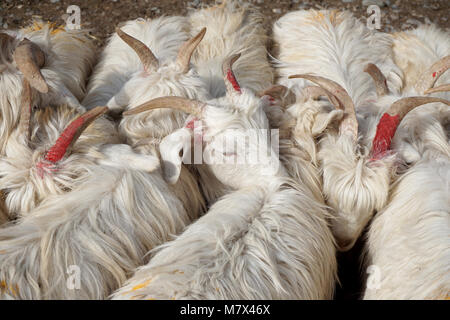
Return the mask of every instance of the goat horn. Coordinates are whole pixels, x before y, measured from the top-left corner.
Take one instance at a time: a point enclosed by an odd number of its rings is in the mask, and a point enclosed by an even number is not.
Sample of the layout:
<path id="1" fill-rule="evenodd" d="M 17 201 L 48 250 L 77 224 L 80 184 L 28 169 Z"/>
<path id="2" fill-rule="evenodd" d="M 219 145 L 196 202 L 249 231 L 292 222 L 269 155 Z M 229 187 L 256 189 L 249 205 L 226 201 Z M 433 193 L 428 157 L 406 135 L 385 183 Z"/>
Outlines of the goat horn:
<path id="1" fill-rule="evenodd" d="M 162 108 L 171 108 L 183 111 L 189 114 L 191 114 L 197 117 L 200 117 L 202 113 L 202 109 L 205 104 L 199 101 L 180 97 L 167 96 L 153 99 L 135 108 L 128 110 L 123 113 L 124 116 L 136 114 L 149 110 L 157 109 Z"/>
<path id="2" fill-rule="evenodd" d="M 222 63 L 222 68 L 224 79 L 227 91 L 228 94 L 232 94 L 230 93 L 235 92 L 241 93 L 241 89 L 232 70 L 232 66 L 237 59 L 241 56 L 240 52 L 239 54 L 232 55 L 232 56 L 224 60 L 223 65 Z"/>
<path id="3" fill-rule="evenodd" d="M 384 96 L 388 94 L 389 94 L 389 89 L 387 85 L 386 79 L 382 72 L 381 71 L 375 64 L 370 63 L 369 62 L 364 69 L 365 72 L 369 74 L 372 78 L 374 82 L 376 88 L 377 96 L 380 97 Z"/>
<path id="4" fill-rule="evenodd" d="M 424 91 L 433 87 L 435 83 L 439 78 L 446 70 L 450 68 L 450 54 L 435 63 L 426 71 L 423 73 L 417 82 L 416 87 L 417 92 L 420 94 L 424 93 Z"/>
<path id="5" fill-rule="evenodd" d="M 431 97 L 406 97 L 408 98 L 403 98 L 394 102 L 386 112 L 387 113 L 392 116 L 399 116 L 400 120 L 409 112 L 415 108 L 425 104 L 436 102 L 440 102 L 445 104 L 450 105 L 450 102 L 444 99 L 437 98 Z"/>
<path id="6" fill-rule="evenodd" d="M 71 122 L 61 134 L 55 144 L 50 148 L 45 157 L 45 160 L 50 162 L 55 163 L 59 161 L 66 155 L 85 129 L 95 120 L 99 117 L 104 114 L 108 111 L 108 107 L 97 107 L 93 109 L 84 113 Z"/>
<path id="7" fill-rule="evenodd" d="M 32 87 L 36 88 L 39 92 L 43 93 L 47 93 L 49 89 L 47 84 L 45 80 L 40 71 L 40 68 L 44 65 L 45 61 L 45 56 L 42 50 L 35 44 L 29 40 L 25 38 L 18 45 L 15 49 L 13 56 L 17 67 L 28 81 Z"/>
<path id="8" fill-rule="evenodd" d="M 176 62 L 182 67 L 182 71 L 183 73 L 187 73 L 189 69 L 189 66 L 192 54 L 199 44 L 203 38 L 205 34 L 207 29 L 206 28 L 202 28 L 202 29 L 196 36 L 189 40 L 184 43 L 179 50 L 179 51 Z"/>
<path id="9" fill-rule="evenodd" d="M 318 76 L 301 74 L 297 75 L 293 75 L 289 76 L 289 79 L 296 78 L 302 78 L 306 79 L 315 83 L 324 89 L 330 92 L 337 100 L 345 112 L 345 116 L 340 125 L 340 133 L 346 132 L 350 133 L 354 141 L 358 140 L 357 139 L 358 129 L 358 125 L 356 117 L 354 105 L 352 100 L 344 88 L 337 83 L 331 80 Z"/>
<path id="10" fill-rule="evenodd" d="M 371 153 L 373 159 L 381 159 L 383 156 L 390 147 L 391 141 L 395 134 L 397 128 L 400 122 L 408 112 L 422 105 L 435 102 L 440 102 L 450 106 L 450 101 L 438 98 L 428 97 L 409 97 L 395 101 L 390 107 L 382 116 L 377 126 L 375 137 L 373 140 Z"/>
<path id="11" fill-rule="evenodd" d="M 450 84 L 445 84 L 440 86 L 432 88 L 431 88 L 425 91 L 424 94 L 429 94 L 439 92 L 445 92 L 450 91 Z"/>
<path id="12" fill-rule="evenodd" d="M 27 144 L 30 139 L 31 133 L 30 126 L 31 116 L 32 108 L 31 110 L 32 98 L 32 90 L 28 81 L 24 78 L 22 82 L 23 86 L 23 89 L 21 102 L 20 117 L 18 128 L 19 128 L 19 132 L 23 134 L 25 138 Z"/>
<path id="13" fill-rule="evenodd" d="M 122 31 L 120 28 L 116 28 L 116 31 L 119 37 L 126 43 L 135 51 L 142 63 L 146 71 L 150 71 L 155 70 L 159 67 L 159 63 L 157 59 L 152 52 L 149 47 L 147 47 L 144 43 Z"/>

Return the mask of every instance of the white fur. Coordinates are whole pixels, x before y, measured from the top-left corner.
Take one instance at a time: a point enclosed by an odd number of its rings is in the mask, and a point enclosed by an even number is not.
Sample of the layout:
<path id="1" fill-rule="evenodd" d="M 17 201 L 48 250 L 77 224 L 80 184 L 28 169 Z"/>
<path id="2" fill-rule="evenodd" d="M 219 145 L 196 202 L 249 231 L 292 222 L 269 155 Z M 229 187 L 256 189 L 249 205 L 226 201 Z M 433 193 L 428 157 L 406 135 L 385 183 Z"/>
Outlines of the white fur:
<path id="1" fill-rule="evenodd" d="M 270 142 L 273 137 L 263 129 L 269 129 L 269 123 L 263 109 L 270 103 L 266 97 L 258 98 L 248 89 L 242 87 L 242 94 L 233 93 L 224 98 L 210 101 L 203 109 L 201 120 L 203 133 L 199 138 L 194 132 L 194 139 L 202 139 L 204 148 L 203 158 L 220 181 L 236 190 L 216 202 L 205 216 L 192 224 L 176 240 L 161 246 L 148 265 L 140 268 L 127 284 L 114 294 L 115 299 L 257 299 L 329 299 L 333 296 L 336 274 L 335 244 L 327 223 L 327 212 L 308 189 L 287 177 L 287 172 L 280 162 Z M 248 156 L 260 147 L 263 152 L 260 161 L 253 163 L 245 162 L 241 164 L 233 163 L 240 154 Z M 258 140 L 250 140 L 243 144 L 223 144 L 224 139 L 236 138 L 246 133 L 249 128 Z M 177 151 L 183 150 L 183 144 L 172 143 Z"/>
<path id="2" fill-rule="evenodd" d="M 84 97 L 86 79 L 92 67 L 95 52 L 93 43 L 87 36 L 86 31 L 66 31 L 49 23 L 34 22 L 32 26 L 21 30 L 6 32 L 15 38 L 15 42 L 0 52 L 0 62 L 6 65 L 7 69 L 0 73 L 0 104 L 1 112 L 0 135 L 0 153 L 4 154 L 5 144 L 17 123 L 20 106 L 22 86 L 22 74 L 17 70 L 15 65 L 12 61 L 12 54 L 15 47 L 23 38 L 27 38 L 39 46 L 45 55 L 45 65 L 40 69 L 49 87 L 49 92 L 45 94 L 38 94 L 33 101 L 35 106 L 57 106 L 65 104 L 80 110 L 84 109 L 78 101 Z"/>
<path id="3" fill-rule="evenodd" d="M 88 84 L 88 92 L 82 104 L 88 109 L 101 105 L 106 105 L 110 99 L 120 91 L 126 82 L 130 80 L 134 74 L 143 73 L 143 66 L 136 53 L 115 33 L 113 33 L 102 53 Z M 189 38 L 189 25 L 186 17 L 175 16 L 170 17 L 162 17 L 154 19 L 138 19 L 129 21 L 120 27 L 123 31 L 141 41 L 149 47 L 160 62 L 171 61 L 175 58 L 180 45 Z"/>
<path id="4" fill-rule="evenodd" d="M 415 29 L 395 33 L 392 35 L 393 45 L 394 60 L 396 64 L 402 71 L 403 75 L 402 92 L 408 92 L 413 90 L 420 77 L 433 63 L 450 54 L 450 35 L 448 31 L 443 30 L 432 24 L 433 25 L 421 25 Z M 447 71 L 436 81 L 435 87 L 450 82 L 450 75 Z M 450 93 L 437 93 L 444 98 L 450 99 Z M 421 91 L 419 94 L 423 94 Z"/>
<path id="5" fill-rule="evenodd" d="M 329 109 L 321 107 L 320 103 L 304 99 L 299 101 L 293 109 L 298 120 L 291 137 L 300 146 L 307 149 L 313 163 L 317 162 L 322 171 L 322 191 L 327 203 L 333 210 L 334 218 L 332 224 L 332 229 L 341 250 L 347 250 L 351 248 L 376 209 L 382 208 L 386 204 L 394 157 L 387 157 L 374 162 L 370 160 L 370 145 L 365 136 L 373 137 L 377 126 L 363 117 L 379 120 L 380 115 L 374 103 L 376 101 L 375 88 L 369 75 L 363 71 L 368 62 L 376 64 L 388 75 L 388 85 L 395 88 L 399 87 L 401 72 L 392 61 L 391 40 L 387 35 L 378 34 L 369 30 L 349 12 L 333 10 L 309 10 L 288 13 L 275 22 L 274 27 L 275 50 L 277 51 L 276 70 L 279 77 L 278 82 L 289 87 L 301 97 L 304 92 L 300 90 L 311 83 L 303 79 L 287 79 L 288 75 L 310 73 L 338 82 L 348 93 L 354 102 L 356 113 L 361 112 L 359 132 L 364 137 L 359 144 L 344 134 L 339 135 L 335 125 L 327 127 L 336 115 L 329 114 Z M 318 168 L 312 168 L 310 173 L 305 170 L 302 176 L 310 182 Z M 314 130 L 323 135 L 314 134 Z"/>
<path id="6" fill-rule="evenodd" d="M 188 17 L 191 27 L 191 36 L 193 36 L 204 27 L 208 28 L 205 36 L 193 55 L 192 62 L 196 67 L 201 78 L 207 84 L 209 93 L 216 98 L 225 95 L 225 88 L 222 75 L 222 63 L 225 59 L 234 54 L 241 53 L 240 58 L 234 63 L 235 74 L 241 86 L 257 91 L 268 88 L 273 82 L 273 72 L 268 60 L 266 47 L 268 40 L 267 33 L 263 27 L 264 18 L 261 12 L 248 3 L 231 0 L 214 6 L 191 12 Z"/>
<path id="7" fill-rule="evenodd" d="M 91 174 L 89 179 L 68 193 L 48 196 L 39 207 L 33 210 L 16 224 L 0 229 L 0 278 L 7 286 L 6 290 L 2 290 L 2 296 L 17 299 L 103 299 L 122 284 L 134 268 L 147 262 L 146 252 L 170 239 L 171 235 L 179 233 L 192 218 L 186 212 L 177 198 L 173 196 L 158 171 L 151 174 L 140 171 L 116 167 L 96 166 L 90 168 Z M 72 289 L 66 285 L 71 282 L 71 265 L 79 268 L 80 289 Z"/>

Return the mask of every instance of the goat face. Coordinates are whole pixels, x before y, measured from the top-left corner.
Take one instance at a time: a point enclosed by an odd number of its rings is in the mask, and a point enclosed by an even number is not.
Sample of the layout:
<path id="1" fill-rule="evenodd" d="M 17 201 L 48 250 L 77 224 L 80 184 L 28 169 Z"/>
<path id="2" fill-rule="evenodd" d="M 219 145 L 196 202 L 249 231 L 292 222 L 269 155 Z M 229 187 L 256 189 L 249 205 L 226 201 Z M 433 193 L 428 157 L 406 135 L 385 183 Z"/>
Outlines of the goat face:
<path id="1" fill-rule="evenodd" d="M 237 54 L 224 62 L 224 73 L 227 86 L 227 96 L 206 103 L 177 97 L 164 97 L 155 99 L 139 107 L 140 111 L 159 108 L 174 108 L 191 114 L 185 127 L 166 137 L 161 143 L 160 148 L 166 180 L 172 183 L 177 181 L 180 171 L 182 161 L 190 161 L 192 149 L 194 153 L 194 162 L 203 161 L 208 164 L 213 172 L 220 181 L 234 188 L 238 188 L 261 183 L 266 178 L 272 177 L 278 174 L 284 174 L 284 170 L 280 165 L 277 150 L 277 136 L 271 137 L 268 120 L 264 111 L 270 104 L 269 96 L 258 97 L 250 91 L 244 88 L 240 88 L 231 69 L 231 65 L 238 58 Z M 197 154 L 200 149 L 201 155 Z"/>

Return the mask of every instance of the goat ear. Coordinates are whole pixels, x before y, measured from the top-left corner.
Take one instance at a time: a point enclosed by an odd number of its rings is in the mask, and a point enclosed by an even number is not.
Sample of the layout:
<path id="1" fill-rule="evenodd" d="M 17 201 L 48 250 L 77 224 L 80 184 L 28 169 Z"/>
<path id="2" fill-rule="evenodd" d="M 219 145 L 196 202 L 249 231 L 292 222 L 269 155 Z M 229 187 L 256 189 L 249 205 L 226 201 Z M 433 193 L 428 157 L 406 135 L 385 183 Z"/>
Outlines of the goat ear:
<path id="1" fill-rule="evenodd" d="M 121 144 L 107 144 L 100 149 L 104 157 L 98 160 L 99 164 L 104 165 L 122 168 L 124 167 L 129 168 L 136 170 L 141 170 L 147 172 L 152 172 L 159 168 L 159 160 L 157 157 L 135 153 L 129 145 Z"/>
<path id="2" fill-rule="evenodd" d="M 192 131 L 186 128 L 182 128 L 178 130 L 167 136 L 161 141 L 160 146 L 160 151 L 162 162 L 163 173 L 165 181 L 170 184 L 175 184 L 178 180 L 181 170 L 183 159 L 190 159 L 191 147 Z"/>
<path id="3" fill-rule="evenodd" d="M 313 136 L 316 136 L 320 134 L 327 128 L 329 124 L 335 121 L 342 119 L 343 115 L 343 111 L 341 110 L 332 110 L 331 112 L 325 113 L 319 113 L 315 118 L 314 124 L 313 124 L 312 128 L 312 132 Z"/>

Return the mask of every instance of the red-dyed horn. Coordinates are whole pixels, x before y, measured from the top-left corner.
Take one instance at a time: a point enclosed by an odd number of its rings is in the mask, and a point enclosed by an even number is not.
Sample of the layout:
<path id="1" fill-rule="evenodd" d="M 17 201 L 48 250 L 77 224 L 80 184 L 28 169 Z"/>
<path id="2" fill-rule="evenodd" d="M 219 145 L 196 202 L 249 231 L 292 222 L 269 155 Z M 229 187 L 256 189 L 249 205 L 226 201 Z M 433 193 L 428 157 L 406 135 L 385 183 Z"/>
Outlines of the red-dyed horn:
<path id="1" fill-rule="evenodd" d="M 373 141 L 371 151 L 373 160 L 381 159 L 389 149 L 391 144 L 391 141 L 395 134 L 398 126 L 401 121 L 406 115 L 410 111 L 419 106 L 430 103 L 439 102 L 450 106 L 450 101 L 438 98 L 426 97 L 408 97 L 395 101 L 390 107 L 382 116 L 377 126 L 376 134 Z"/>
<path id="2" fill-rule="evenodd" d="M 55 163 L 61 160 L 71 148 L 82 133 L 92 122 L 102 115 L 108 111 L 108 107 L 96 107 L 80 116 L 71 122 L 61 134 L 59 138 L 46 154 L 45 160 L 50 162 Z"/>
<path id="3" fill-rule="evenodd" d="M 240 53 L 232 56 L 226 59 L 223 63 L 222 68 L 226 87 L 229 94 L 235 91 L 239 93 L 241 93 L 241 89 L 232 70 L 232 66 L 237 59 L 242 55 Z"/>

